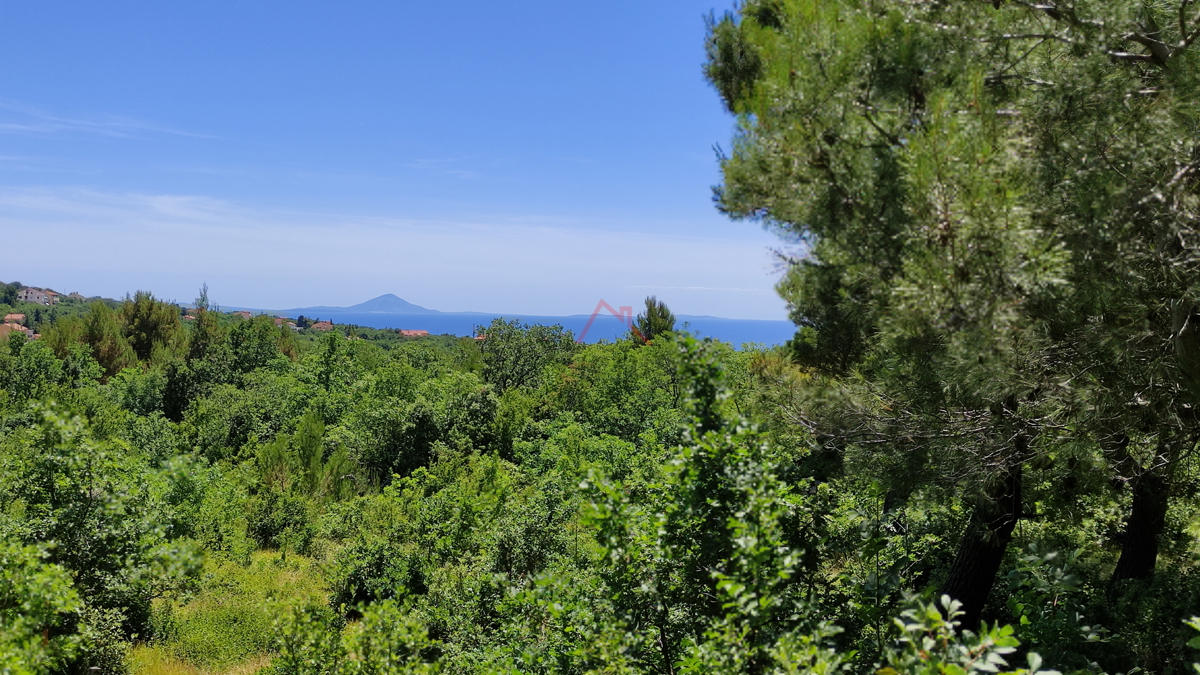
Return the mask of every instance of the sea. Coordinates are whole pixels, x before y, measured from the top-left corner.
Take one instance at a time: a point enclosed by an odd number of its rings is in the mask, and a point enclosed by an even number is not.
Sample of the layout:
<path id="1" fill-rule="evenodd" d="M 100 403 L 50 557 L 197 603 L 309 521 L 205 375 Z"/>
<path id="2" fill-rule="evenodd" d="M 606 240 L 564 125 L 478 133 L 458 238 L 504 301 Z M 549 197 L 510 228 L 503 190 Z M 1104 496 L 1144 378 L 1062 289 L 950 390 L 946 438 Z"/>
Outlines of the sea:
<path id="1" fill-rule="evenodd" d="M 418 314 L 331 312 L 324 316 L 310 317 L 324 319 L 343 325 L 350 324 L 379 329 L 401 329 L 426 330 L 431 334 L 474 335 L 476 327 L 489 325 L 494 318 L 515 319 L 525 324 L 560 325 L 573 332 L 577 340 L 582 336 L 584 342 L 615 341 L 627 335 L 630 327 L 621 320 L 611 315 L 597 315 L 590 325 L 591 315 L 552 316 L 476 313 L 440 313 Z M 676 316 L 676 328 L 686 330 L 699 337 L 708 337 L 731 344 L 738 349 L 747 344 L 770 346 L 781 344 L 792 338 L 796 331 L 795 325 L 788 321 L 754 320 L 743 320 L 701 316 Z"/>

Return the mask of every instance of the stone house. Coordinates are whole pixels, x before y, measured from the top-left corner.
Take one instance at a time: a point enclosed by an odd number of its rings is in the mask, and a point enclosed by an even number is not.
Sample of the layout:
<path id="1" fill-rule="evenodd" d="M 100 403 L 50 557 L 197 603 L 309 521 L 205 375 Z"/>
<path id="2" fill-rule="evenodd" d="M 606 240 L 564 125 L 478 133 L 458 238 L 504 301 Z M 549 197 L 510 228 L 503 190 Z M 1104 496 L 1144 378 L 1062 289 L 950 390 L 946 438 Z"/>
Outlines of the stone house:
<path id="1" fill-rule="evenodd" d="M 18 291 L 17 296 L 19 301 L 45 305 L 49 305 L 58 301 L 58 293 L 44 289 L 29 287 L 23 287 Z"/>

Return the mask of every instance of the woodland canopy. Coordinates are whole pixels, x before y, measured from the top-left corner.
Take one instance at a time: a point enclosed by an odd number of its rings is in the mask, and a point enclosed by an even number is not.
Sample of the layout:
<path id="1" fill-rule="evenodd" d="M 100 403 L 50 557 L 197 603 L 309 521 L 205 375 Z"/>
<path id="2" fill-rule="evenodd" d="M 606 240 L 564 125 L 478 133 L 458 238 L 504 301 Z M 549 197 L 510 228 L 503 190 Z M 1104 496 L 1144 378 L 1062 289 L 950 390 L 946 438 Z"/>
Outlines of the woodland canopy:
<path id="1" fill-rule="evenodd" d="M 219 313 L 201 293 L 192 321 L 148 293 L 40 319 L 37 341 L 15 332 L 0 348 L 0 672 L 549 673 L 797 673 L 1192 672 L 1200 610 L 1200 413 L 1200 76 L 1196 54 L 1200 12 L 1189 0 L 1029 3 L 1018 0 L 749 0 L 709 22 L 705 73 L 738 125 L 713 196 L 721 212 L 780 233 L 787 272 L 778 286 L 798 331 L 784 348 L 733 347 L 676 331 L 670 309 L 652 297 L 627 340 L 582 346 L 562 328 L 495 321 L 476 338 L 404 338 L 342 327 L 320 334 Z"/>

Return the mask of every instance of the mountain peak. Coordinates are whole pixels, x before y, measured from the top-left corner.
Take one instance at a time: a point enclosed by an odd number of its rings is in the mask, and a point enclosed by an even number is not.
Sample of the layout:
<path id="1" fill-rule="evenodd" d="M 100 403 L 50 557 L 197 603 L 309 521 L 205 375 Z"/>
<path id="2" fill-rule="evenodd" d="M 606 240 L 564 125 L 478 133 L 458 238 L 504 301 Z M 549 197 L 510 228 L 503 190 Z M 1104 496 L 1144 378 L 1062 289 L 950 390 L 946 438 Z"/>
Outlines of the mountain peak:
<path id="1" fill-rule="evenodd" d="M 375 313 L 390 313 L 415 314 L 436 313 L 438 311 L 425 308 L 406 301 L 394 294 L 388 293 L 359 304 L 346 308 L 347 311 L 355 311 Z"/>

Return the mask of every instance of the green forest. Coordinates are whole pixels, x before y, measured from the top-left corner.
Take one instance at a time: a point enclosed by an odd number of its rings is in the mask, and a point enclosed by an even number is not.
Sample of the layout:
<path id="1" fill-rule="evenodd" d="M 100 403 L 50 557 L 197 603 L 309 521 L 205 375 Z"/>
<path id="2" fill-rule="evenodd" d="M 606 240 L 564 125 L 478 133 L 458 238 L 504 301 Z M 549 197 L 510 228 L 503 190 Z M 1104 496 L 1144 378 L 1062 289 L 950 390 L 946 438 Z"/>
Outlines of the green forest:
<path id="1" fill-rule="evenodd" d="M 786 346 L 732 345 L 693 337 L 652 297 L 625 340 L 584 346 L 560 327 L 495 320 L 472 337 L 411 338 L 342 326 L 322 334 L 221 312 L 202 290 L 189 313 L 150 294 L 37 308 L 14 301 L 19 285 L 0 286 L 0 303 L 36 323 L 36 340 L 17 330 L 0 343 L 0 673 L 355 675 L 395 673 L 749 673 L 758 674 L 1185 673 L 1200 669 L 1200 65 L 1200 7 L 1187 0 L 743 0 L 731 13 L 709 16 L 703 71 L 737 128 L 717 154 L 722 177 L 712 196 L 733 227 L 766 227 L 780 236 L 781 293 L 798 331 Z"/>

